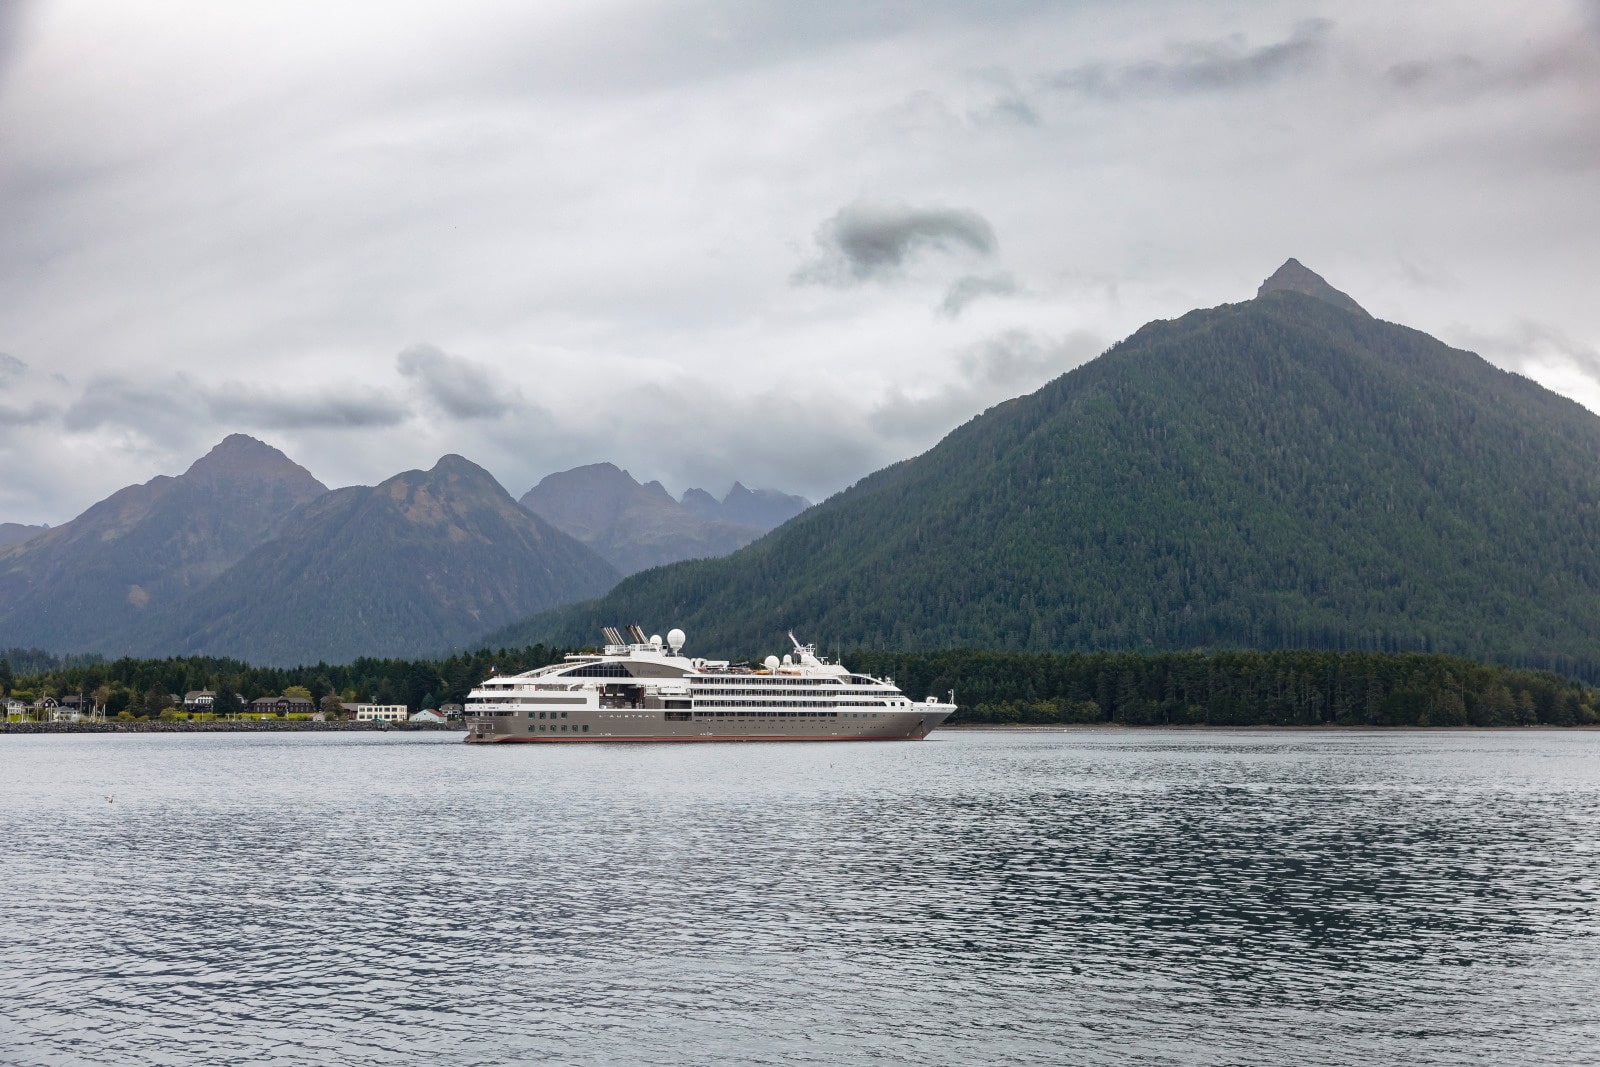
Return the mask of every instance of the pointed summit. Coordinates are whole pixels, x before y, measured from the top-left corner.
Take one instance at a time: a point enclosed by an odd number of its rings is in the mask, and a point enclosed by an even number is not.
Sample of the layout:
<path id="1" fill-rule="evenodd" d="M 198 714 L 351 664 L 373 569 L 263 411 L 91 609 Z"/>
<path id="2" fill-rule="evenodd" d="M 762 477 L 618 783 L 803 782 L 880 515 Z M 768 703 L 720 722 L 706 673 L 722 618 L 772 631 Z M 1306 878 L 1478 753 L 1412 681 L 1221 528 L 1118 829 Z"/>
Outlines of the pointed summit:
<path id="1" fill-rule="evenodd" d="M 307 496 L 326 491 L 326 487 L 306 470 L 278 449 L 248 435 L 236 433 L 228 436 L 192 464 L 183 477 L 190 483 L 213 484 L 228 482 L 292 483 Z"/>
<path id="2" fill-rule="evenodd" d="M 1296 259 L 1290 258 L 1262 283 L 1258 290 L 1257 299 L 1273 291 L 1290 291 L 1317 298 L 1346 310 L 1367 316 L 1367 312 L 1353 298 L 1329 285 L 1321 276 L 1303 265 Z"/>
<path id="3" fill-rule="evenodd" d="M 482 483 L 493 482 L 498 488 L 498 483 L 486 469 L 458 454 L 453 453 L 442 456 L 426 474 L 433 477 L 459 477 Z"/>

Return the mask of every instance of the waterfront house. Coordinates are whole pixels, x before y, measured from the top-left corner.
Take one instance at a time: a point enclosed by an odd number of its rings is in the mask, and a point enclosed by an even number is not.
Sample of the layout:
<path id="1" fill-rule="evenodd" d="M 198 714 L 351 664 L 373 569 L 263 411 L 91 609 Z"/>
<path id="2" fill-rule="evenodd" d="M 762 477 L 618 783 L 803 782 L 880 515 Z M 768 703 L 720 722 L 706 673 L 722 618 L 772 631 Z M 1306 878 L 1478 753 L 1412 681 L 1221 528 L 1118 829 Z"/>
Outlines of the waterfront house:
<path id="1" fill-rule="evenodd" d="M 424 709 L 411 715 L 408 721 L 413 723 L 444 724 L 447 720 L 441 712 L 433 709 Z"/>
<path id="2" fill-rule="evenodd" d="M 205 689 L 196 691 L 190 691 L 184 694 L 182 704 L 185 710 L 192 712 L 211 712 L 215 699 L 214 691 Z"/>
<path id="3" fill-rule="evenodd" d="M 283 696 L 265 696 L 250 702 L 250 713 L 255 714 L 271 714 L 275 715 L 298 714 L 309 714 L 314 710 L 311 701 Z"/>
<path id="4" fill-rule="evenodd" d="M 30 709 L 28 704 L 14 698 L 7 698 L 4 703 L 4 711 L 7 718 L 23 718 L 27 716 Z"/>

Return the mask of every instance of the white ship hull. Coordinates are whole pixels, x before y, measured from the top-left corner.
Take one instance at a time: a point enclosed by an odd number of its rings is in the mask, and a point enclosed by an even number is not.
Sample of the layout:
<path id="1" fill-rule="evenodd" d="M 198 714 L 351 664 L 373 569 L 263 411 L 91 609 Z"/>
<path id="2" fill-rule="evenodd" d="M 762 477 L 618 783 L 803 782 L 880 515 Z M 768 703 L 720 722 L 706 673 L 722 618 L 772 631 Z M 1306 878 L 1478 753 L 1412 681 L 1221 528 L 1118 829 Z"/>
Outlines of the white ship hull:
<path id="1" fill-rule="evenodd" d="M 674 630 L 670 652 L 657 638 L 647 640 L 635 626 L 633 642 L 612 641 L 601 655 L 569 656 L 565 662 L 516 675 L 490 678 L 472 691 L 467 708 L 468 743 L 517 743 L 915 740 L 923 738 L 955 711 L 955 705 L 932 699 L 913 703 L 889 680 L 855 674 L 817 657 L 813 648 L 796 644 L 796 655 L 755 668 L 680 656 L 682 633 Z"/>

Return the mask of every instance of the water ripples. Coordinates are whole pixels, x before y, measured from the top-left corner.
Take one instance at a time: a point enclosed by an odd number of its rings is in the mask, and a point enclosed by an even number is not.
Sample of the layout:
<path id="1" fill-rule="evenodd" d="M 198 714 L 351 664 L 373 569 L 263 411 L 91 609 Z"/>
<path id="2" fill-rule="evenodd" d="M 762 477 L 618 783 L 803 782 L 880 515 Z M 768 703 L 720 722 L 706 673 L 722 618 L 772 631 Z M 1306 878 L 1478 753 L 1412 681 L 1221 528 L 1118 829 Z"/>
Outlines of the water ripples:
<path id="1" fill-rule="evenodd" d="M 0 1061 L 19 1064 L 760 1063 L 1014 1063 L 1269 1064 L 1585 1062 L 1600 1048 L 1600 878 L 1600 736 L 1590 733 L 1267 733 L 1071 731 L 955 733 L 912 744 L 471 748 L 449 738 L 300 735 L 5 738 L 0 750 L 5 918 L 0 920 Z"/>

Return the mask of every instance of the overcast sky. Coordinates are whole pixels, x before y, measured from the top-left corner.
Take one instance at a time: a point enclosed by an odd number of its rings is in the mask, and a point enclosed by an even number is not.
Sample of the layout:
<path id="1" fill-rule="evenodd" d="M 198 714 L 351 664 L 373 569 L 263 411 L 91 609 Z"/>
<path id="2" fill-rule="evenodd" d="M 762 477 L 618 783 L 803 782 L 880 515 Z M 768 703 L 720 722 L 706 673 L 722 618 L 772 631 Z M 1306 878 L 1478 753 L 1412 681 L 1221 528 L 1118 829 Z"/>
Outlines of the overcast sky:
<path id="1" fill-rule="evenodd" d="M 244 431 L 280 447 L 330 485 L 374 482 L 456 451 L 486 466 L 517 496 L 548 472 L 608 459 L 647 479 L 723 492 L 734 479 L 821 498 L 882 465 L 919 452 L 992 403 L 1033 389 L 1150 320 L 1252 296 L 1261 279 L 1293 255 L 1381 317 L 1416 326 L 1600 408 L 1600 2 L 971 3 L 527 2 L 0 2 L 0 521 L 61 523 L 120 486 L 182 469 L 228 432 Z"/>

